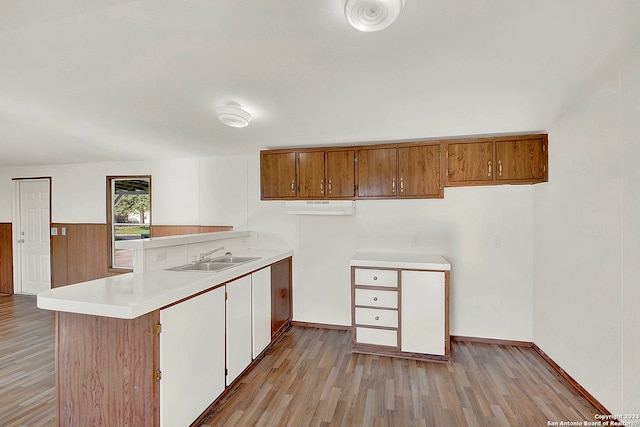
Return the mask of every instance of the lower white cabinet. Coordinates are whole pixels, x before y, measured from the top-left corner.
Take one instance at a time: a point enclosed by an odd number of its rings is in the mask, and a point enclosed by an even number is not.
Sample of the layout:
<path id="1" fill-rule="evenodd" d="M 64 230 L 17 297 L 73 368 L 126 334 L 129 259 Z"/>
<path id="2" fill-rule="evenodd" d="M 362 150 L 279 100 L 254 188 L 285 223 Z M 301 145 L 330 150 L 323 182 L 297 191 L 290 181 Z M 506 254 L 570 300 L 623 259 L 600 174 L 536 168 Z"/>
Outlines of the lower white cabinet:
<path id="1" fill-rule="evenodd" d="M 445 273 L 433 271 L 402 271 L 401 288 L 401 351 L 406 352 L 440 355 L 445 355 L 445 345 L 447 341 L 445 323 Z"/>
<path id="2" fill-rule="evenodd" d="M 447 360 L 450 352 L 450 342 L 448 320 L 448 305 L 450 264 L 440 256 L 423 255 L 383 254 L 359 253 L 351 260 L 352 294 L 352 351 L 421 359 L 432 359 Z"/>
<path id="3" fill-rule="evenodd" d="M 267 267 L 253 273 L 251 278 L 252 282 L 251 286 L 252 316 L 252 356 L 255 360 L 271 342 L 271 268 Z"/>
<path id="4" fill-rule="evenodd" d="M 227 362 L 226 385 L 229 385 L 248 367 L 252 360 L 252 353 L 251 290 L 251 274 L 227 283 L 226 286 L 227 297 L 226 312 L 226 354 Z"/>
<path id="5" fill-rule="evenodd" d="M 188 426 L 225 390 L 225 353 L 224 349 L 225 331 L 225 290 L 223 286 L 160 311 L 160 321 L 161 325 L 159 361 L 162 378 L 160 382 L 160 425 L 164 427 L 169 426 Z"/>

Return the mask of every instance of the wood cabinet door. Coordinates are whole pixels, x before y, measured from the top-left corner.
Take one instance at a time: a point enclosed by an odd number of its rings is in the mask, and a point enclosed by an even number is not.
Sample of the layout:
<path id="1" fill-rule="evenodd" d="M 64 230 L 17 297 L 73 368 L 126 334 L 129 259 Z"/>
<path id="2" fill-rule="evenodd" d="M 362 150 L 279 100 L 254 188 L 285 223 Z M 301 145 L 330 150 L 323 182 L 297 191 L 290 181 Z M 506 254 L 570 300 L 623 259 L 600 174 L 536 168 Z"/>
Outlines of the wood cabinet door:
<path id="1" fill-rule="evenodd" d="M 546 141 L 542 138 L 536 139 L 505 141 L 495 141 L 496 159 L 497 163 L 496 168 L 496 180 L 501 181 L 522 181 L 527 182 L 533 180 L 537 181 L 544 180 L 546 176 Z"/>
<path id="2" fill-rule="evenodd" d="M 291 298 L 292 284 L 292 271 L 291 258 L 287 258 L 271 265 L 271 329 L 272 337 L 276 335 L 287 323 L 291 321 L 292 315 L 292 302 Z"/>
<path id="3" fill-rule="evenodd" d="M 379 148 L 377 149 L 364 149 L 358 150 L 358 197 L 393 197 L 397 195 L 397 152 L 396 148 Z"/>
<path id="4" fill-rule="evenodd" d="M 298 188 L 298 197 L 305 199 L 325 198 L 325 154 L 323 150 L 316 152 L 298 152 L 298 175 L 299 179 Z"/>
<path id="5" fill-rule="evenodd" d="M 261 199 L 271 199 L 294 198 L 297 196 L 296 170 L 296 152 L 272 153 L 262 151 L 261 156 L 260 174 L 261 182 Z"/>
<path id="6" fill-rule="evenodd" d="M 440 176 L 439 145 L 422 145 L 420 146 L 398 148 L 398 161 L 399 197 L 441 197 Z"/>
<path id="7" fill-rule="evenodd" d="M 447 179 L 449 184 L 456 185 L 486 184 L 488 182 L 493 181 L 494 174 L 493 155 L 493 142 L 474 142 L 472 143 L 452 143 L 448 144 L 447 159 Z"/>
<path id="8" fill-rule="evenodd" d="M 327 180 L 326 197 L 331 198 L 353 198 L 355 195 L 355 150 L 347 151 L 326 151 Z"/>

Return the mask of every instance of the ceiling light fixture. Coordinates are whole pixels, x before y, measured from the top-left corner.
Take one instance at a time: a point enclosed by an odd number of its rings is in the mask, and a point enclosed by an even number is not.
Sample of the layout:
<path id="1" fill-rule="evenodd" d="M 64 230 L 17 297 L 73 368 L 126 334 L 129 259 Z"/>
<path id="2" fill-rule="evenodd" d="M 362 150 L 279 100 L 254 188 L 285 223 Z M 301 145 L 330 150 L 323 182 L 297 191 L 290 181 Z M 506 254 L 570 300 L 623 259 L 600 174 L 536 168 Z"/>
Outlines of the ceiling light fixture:
<path id="1" fill-rule="evenodd" d="M 230 102 L 225 105 L 217 107 L 216 111 L 218 119 L 227 126 L 239 128 L 246 127 L 250 122 L 252 117 L 250 113 L 241 108 L 240 104 L 234 102 Z"/>
<path id="2" fill-rule="evenodd" d="M 392 24 L 399 16 L 404 4 L 404 0 L 346 0 L 344 11 L 348 21 L 355 29 L 365 32 L 373 32 L 382 30 Z"/>

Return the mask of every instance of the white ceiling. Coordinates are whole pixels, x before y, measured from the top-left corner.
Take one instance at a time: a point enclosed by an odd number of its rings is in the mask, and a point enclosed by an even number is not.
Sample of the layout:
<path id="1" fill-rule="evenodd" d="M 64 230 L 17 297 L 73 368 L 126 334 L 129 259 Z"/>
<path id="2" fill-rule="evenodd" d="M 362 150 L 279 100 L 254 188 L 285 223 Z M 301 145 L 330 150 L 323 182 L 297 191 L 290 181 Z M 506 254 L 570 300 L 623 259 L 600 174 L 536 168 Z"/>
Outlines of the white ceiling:
<path id="1" fill-rule="evenodd" d="M 407 0 L 399 19 L 390 27 L 377 33 L 360 33 L 348 26 L 342 10 L 342 0 L 0 0 L 0 167 L 27 165 L 254 153 L 261 148 L 358 143 L 544 130 L 640 42 L 640 0 Z M 255 117 L 248 128 L 237 129 L 224 126 L 215 117 L 215 107 L 230 101 L 240 102 Z"/>

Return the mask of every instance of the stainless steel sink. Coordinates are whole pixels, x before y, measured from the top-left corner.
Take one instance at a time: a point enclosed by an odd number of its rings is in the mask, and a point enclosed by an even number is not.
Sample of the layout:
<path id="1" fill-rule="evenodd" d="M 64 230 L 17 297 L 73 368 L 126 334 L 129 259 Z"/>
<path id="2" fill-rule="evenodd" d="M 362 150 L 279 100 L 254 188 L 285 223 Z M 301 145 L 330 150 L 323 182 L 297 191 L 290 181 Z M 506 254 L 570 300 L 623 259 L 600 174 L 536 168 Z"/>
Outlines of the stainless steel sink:
<path id="1" fill-rule="evenodd" d="M 193 271 L 212 272 L 216 272 L 224 270 L 255 260 L 260 259 L 260 257 L 240 257 L 227 256 L 205 261 L 197 262 L 180 266 L 166 269 L 170 271 Z"/>

